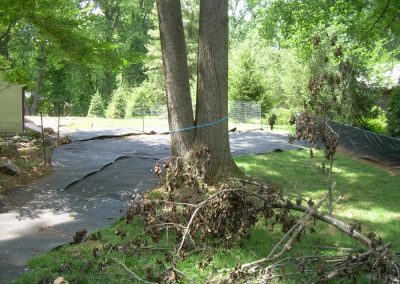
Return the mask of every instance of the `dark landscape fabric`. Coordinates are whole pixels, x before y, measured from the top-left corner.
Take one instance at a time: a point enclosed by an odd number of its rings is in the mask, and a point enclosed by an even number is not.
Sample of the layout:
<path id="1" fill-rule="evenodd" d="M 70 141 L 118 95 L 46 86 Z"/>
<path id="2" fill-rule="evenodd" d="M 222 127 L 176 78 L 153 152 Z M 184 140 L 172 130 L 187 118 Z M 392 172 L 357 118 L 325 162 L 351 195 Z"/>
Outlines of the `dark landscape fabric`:
<path id="1" fill-rule="evenodd" d="M 370 159 L 387 165 L 399 167 L 400 165 L 400 139 L 378 134 L 355 127 L 349 125 L 331 121 L 328 123 L 335 132 L 339 133 L 339 145 L 363 158 Z"/>

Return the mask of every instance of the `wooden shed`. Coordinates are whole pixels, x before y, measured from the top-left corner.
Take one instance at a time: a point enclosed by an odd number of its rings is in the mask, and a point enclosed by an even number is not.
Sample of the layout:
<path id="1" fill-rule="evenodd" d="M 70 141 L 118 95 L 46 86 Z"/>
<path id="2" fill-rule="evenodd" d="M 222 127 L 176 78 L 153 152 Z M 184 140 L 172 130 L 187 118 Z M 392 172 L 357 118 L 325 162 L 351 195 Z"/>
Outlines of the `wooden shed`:
<path id="1" fill-rule="evenodd" d="M 9 83 L 3 79 L 4 71 L 0 70 L 0 132 L 22 132 L 24 129 L 24 112 L 23 107 L 24 93 L 24 86 L 14 83 Z"/>

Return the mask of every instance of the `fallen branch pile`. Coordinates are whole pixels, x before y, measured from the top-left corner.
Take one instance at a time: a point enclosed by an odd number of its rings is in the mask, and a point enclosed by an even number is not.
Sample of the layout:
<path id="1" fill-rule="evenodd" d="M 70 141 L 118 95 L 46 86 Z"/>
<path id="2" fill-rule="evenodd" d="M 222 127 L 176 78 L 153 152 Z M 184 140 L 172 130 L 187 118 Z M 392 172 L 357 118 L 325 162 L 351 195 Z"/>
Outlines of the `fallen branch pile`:
<path id="1" fill-rule="evenodd" d="M 169 191 L 162 199 L 154 200 L 145 199 L 131 206 L 125 217 L 128 224 L 134 216 L 140 215 L 144 221 L 147 233 L 157 242 L 165 235 L 175 238 L 176 245 L 173 249 L 174 253 L 169 258 L 172 273 L 176 270 L 175 263 L 180 258 L 184 258 L 189 254 L 200 250 L 206 246 L 212 255 L 212 247 L 221 246 L 231 246 L 249 235 L 249 231 L 262 217 L 269 230 L 273 230 L 275 225 L 279 224 L 284 236 L 274 247 L 266 257 L 249 263 L 238 263 L 235 267 L 221 271 L 221 275 L 235 281 L 252 281 L 265 283 L 277 278 L 295 277 L 304 277 L 307 281 L 323 283 L 333 279 L 356 279 L 362 272 L 381 282 L 398 283 L 400 277 L 399 264 L 391 253 L 389 244 L 384 244 L 377 234 L 371 233 L 365 236 L 357 228 L 325 214 L 318 212 L 319 207 L 324 203 L 327 194 L 318 203 L 298 197 L 296 198 L 284 196 L 280 190 L 256 182 L 245 180 L 234 180 L 216 190 L 205 193 L 184 192 L 180 189 L 179 194 Z M 317 221 L 322 221 L 334 227 L 365 245 L 366 249 L 364 253 L 326 257 L 322 256 L 284 257 L 285 253 L 291 250 L 293 244 L 303 236 L 307 229 L 313 229 Z M 211 254 L 201 265 L 205 265 L 213 259 Z M 300 218 L 293 212 L 299 212 L 304 213 Z M 181 272 L 180 277 L 186 276 Z"/>

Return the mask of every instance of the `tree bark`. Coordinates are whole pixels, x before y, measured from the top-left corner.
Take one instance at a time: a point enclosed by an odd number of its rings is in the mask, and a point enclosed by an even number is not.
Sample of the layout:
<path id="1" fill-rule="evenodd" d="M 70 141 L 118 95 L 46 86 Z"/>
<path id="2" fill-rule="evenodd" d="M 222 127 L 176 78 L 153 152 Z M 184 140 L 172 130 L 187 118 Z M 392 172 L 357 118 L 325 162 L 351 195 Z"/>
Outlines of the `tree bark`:
<path id="1" fill-rule="evenodd" d="M 182 131 L 173 131 L 194 126 L 192 103 L 190 94 L 189 75 L 187 61 L 186 47 L 182 19 L 180 0 L 157 0 L 157 6 L 162 54 L 164 68 L 165 82 L 168 111 L 168 118 L 171 137 L 171 156 L 185 157 L 191 150 L 194 140 L 194 130 L 190 129 Z"/>
<path id="2" fill-rule="evenodd" d="M 180 0 L 157 0 L 158 17 L 166 87 L 169 122 L 170 129 L 174 130 L 185 128 L 191 128 L 184 131 L 171 131 L 171 155 L 188 159 L 191 152 L 195 151 L 204 145 L 208 149 L 209 160 L 205 167 L 204 175 L 207 183 L 212 184 L 219 179 L 233 174 L 239 171 L 231 157 L 228 132 L 228 0 L 200 0 L 200 7 L 199 44 L 198 57 L 196 115 L 196 120 L 194 124 L 191 103 L 188 69 Z"/>
<path id="3" fill-rule="evenodd" d="M 228 20 L 228 0 L 200 0 L 200 9 L 199 43 L 198 60 L 196 118 L 196 125 L 203 125 L 218 122 L 210 126 L 196 129 L 195 144 L 195 148 L 201 145 L 206 145 L 209 151 L 210 157 L 210 162 L 206 171 L 206 178 L 210 184 L 217 179 L 222 177 L 231 175 L 237 168 L 231 156 L 230 149 L 228 131 Z"/>

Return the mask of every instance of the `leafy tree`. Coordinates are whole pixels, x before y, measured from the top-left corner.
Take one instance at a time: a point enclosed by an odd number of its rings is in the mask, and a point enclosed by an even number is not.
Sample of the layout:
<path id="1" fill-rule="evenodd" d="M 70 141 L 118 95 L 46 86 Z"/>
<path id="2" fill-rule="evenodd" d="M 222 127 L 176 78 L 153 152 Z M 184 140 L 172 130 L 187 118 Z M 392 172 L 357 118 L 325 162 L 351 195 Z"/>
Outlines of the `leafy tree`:
<path id="1" fill-rule="evenodd" d="M 119 1 L 98 0 L 91 2 L 85 2 L 90 10 L 102 12 L 91 13 L 90 17 L 92 30 L 94 34 L 113 47 L 113 51 L 119 58 L 119 64 L 113 68 L 104 64 L 97 70 L 100 81 L 99 87 L 100 91 L 105 99 L 109 100 L 114 89 L 118 87 L 116 80 L 117 74 L 122 74 L 124 85 L 129 88 L 141 83 L 145 78 L 142 64 L 138 57 L 138 53 L 143 54 L 147 51 L 146 46 L 149 39 L 147 32 L 154 24 L 150 17 L 154 2 L 153 0 L 147 1 L 135 1 L 123 0 Z"/>
<path id="2" fill-rule="evenodd" d="M 148 114 L 151 110 L 160 105 L 165 105 L 164 91 L 160 91 L 151 84 L 146 82 L 139 87 L 133 88 L 128 98 L 126 114 L 128 117 L 132 117 L 141 116 L 144 114 Z"/>
<path id="3" fill-rule="evenodd" d="M 310 97 L 308 101 L 305 101 L 305 105 L 317 115 L 337 119 L 361 126 L 366 119 L 376 116 L 378 113 L 373 111 L 377 97 L 377 93 L 373 86 L 368 86 L 366 80 L 368 80 L 366 68 L 364 62 L 369 54 L 348 48 L 346 53 L 343 49 L 348 46 L 346 43 L 347 38 L 333 27 L 324 31 L 320 31 L 314 34 L 313 39 L 313 50 L 309 62 L 310 76 L 308 88 Z"/>
<path id="4" fill-rule="evenodd" d="M 256 12 L 261 4 L 261 1 L 253 0 L 249 0 L 245 1 L 241 0 L 229 0 L 229 21 L 230 37 L 231 45 L 245 41 L 249 34 L 254 32 L 258 24 L 257 14 Z"/>
<path id="5" fill-rule="evenodd" d="M 171 133 L 171 155 L 186 158 L 193 152 L 206 152 L 209 156 L 209 160 L 204 166 L 203 172 L 208 183 L 213 183 L 218 178 L 229 175 L 237 169 L 231 157 L 228 134 L 228 124 L 226 119 L 228 112 L 228 84 L 227 80 L 228 58 L 228 1 L 200 0 L 199 43 L 198 50 L 196 112 L 196 121 L 194 121 L 190 94 L 189 75 L 187 64 L 186 47 L 184 36 L 180 0 L 157 0 L 161 43 L 163 58 L 170 129 L 179 129 L 196 125 L 200 126 L 212 122 L 220 122 L 210 127 L 204 127 Z"/>
<path id="6" fill-rule="evenodd" d="M 238 101 L 255 101 L 261 103 L 263 113 L 267 112 L 271 107 L 271 98 L 265 94 L 265 89 L 261 75 L 258 71 L 256 61 L 252 56 L 249 49 L 244 49 L 240 55 L 238 67 L 235 71 L 235 68 L 230 74 L 230 99 Z"/>
<path id="7" fill-rule="evenodd" d="M 107 117 L 114 118 L 124 118 L 126 113 L 126 100 L 127 92 L 125 88 L 121 86 L 115 90 L 112 96 L 112 99 L 107 109 Z"/>
<path id="8" fill-rule="evenodd" d="M 88 113 L 89 118 L 90 117 L 103 117 L 105 116 L 105 112 L 104 105 L 102 99 L 102 98 L 99 92 L 96 92 L 94 96 L 92 96 L 92 97 Z"/>
<path id="9" fill-rule="evenodd" d="M 307 94 L 308 67 L 298 59 L 296 55 L 292 50 L 275 48 L 266 46 L 266 42 L 258 35 L 257 29 L 253 29 L 249 34 L 242 42 L 238 42 L 230 52 L 229 90 L 231 99 L 251 100 L 261 102 L 264 113 L 274 109 L 280 108 L 297 110 L 303 105 L 303 101 Z M 248 93 L 259 94 L 251 98 L 243 95 Z"/>
<path id="10" fill-rule="evenodd" d="M 387 113 L 388 130 L 390 135 L 394 137 L 400 137 L 400 87 L 396 87 L 392 92 L 389 103 Z"/>
<path id="11" fill-rule="evenodd" d="M 27 3 L 21 0 L 11 1 L 6 0 L 0 2 L 0 55 L 2 67 L 7 70 L 7 79 L 25 84 L 33 95 L 31 104 L 34 113 L 40 100 L 45 105 L 44 109 L 48 113 L 54 113 L 57 109 L 54 99 L 62 93 L 62 101 L 70 106 L 69 111 L 76 115 L 86 115 L 89 107 L 90 97 L 99 88 L 104 96 L 104 89 L 110 89 L 109 93 L 116 88 L 115 75 L 122 72 L 128 85 L 143 81 L 144 76 L 140 63 L 142 59 L 141 53 L 145 52 L 146 35 L 147 27 L 153 25 L 147 15 L 152 8 L 153 1 L 120 1 L 109 3 L 108 9 L 102 10 L 99 3 L 106 5 L 105 1 L 55 0 L 40 0 Z M 58 80 L 54 73 L 65 68 L 62 82 Z M 108 77 L 105 84 L 104 77 Z"/>
<path id="12" fill-rule="evenodd" d="M 86 28 L 85 22 L 87 10 L 80 8 L 79 1 L 59 0 L 52 1 L 46 0 L 32 1 L 28 2 L 20 0 L 12 1 L 6 0 L 1 2 L 0 16 L 0 29 L 7 27 L 2 36 L 8 38 L 8 42 L 3 43 L 2 49 L 7 49 L 7 44 L 12 40 L 14 31 L 26 29 L 28 31 L 34 29 L 35 40 L 39 42 L 43 40 L 50 46 L 55 53 L 62 54 L 74 59 L 84 64 L 92 63 L 98 59 L 100 54 L 101 59 L 106 61 L 109 66 L 114 66 L 113 62 L 116 58 L 112 53 L 108 52 L 112 47 L 104 43 L 99 45 L 98 40 L 90 36 L 89 32 Z M 108 57 L 101 55 L 107 55 Z"/>
<path id="13" fill-rule="evenodd" d="M 400 23 L 396 20 L 400 6 L 400 2 L 388 0 L 386 1 L 362 0 L 349 1 L 343 0 L 334 1 L 326 0 L 317 1 L 309 0 L 287 1 L 283 0 L 269 1 L 260 0 L 259 3 L 262 8 L 258 9 L 258 16 L 262 24 L 262 30 L 265 38 L 275 45 L 284 46 L 295 46 L 301 53 L 304 58 L 308 58 L 311 54 L 313 48 L 313 44 L 310 40 L 315 32 L 315 28 L 327 29 L 330 27 L 335 27 L 340 28 L 343 34 L 347 39 L 357 43 L 356 47 L 369 48 L 375 46 L 377 42 L 386 39 L 393 40 L 391 39 L 399 40 L 396 36 L 400 31 Z"/>
<path id="14" fill-rule="evenodd" d="M 390 52 L 392 56 L 398 56 L 397 46 L 399 41 L 400 23 L 396 21 L 400 7 L 400 2 L 391 0 L 383 1 L 331 1 L 327 0 L 317 1 L 308 0 L 290 1 L 279 0 L 273 1 L 266 1 L 260 0 L 257 16 L 261 23 L 261 31 L 265 39 L 279 48 L 295 48 L 299 57 L 309 66 L 310 74 L 309 84 L 311 100 L 306 99 L 307 104 L 311 102 L 315 111 L 322 115 L 333 116 L 349 123 L 361 125 L 368 119 L 377 114 L 374 107 L 376 97 L 375 86 L 371 84 L 374 66 L 387 59 Z"/>

